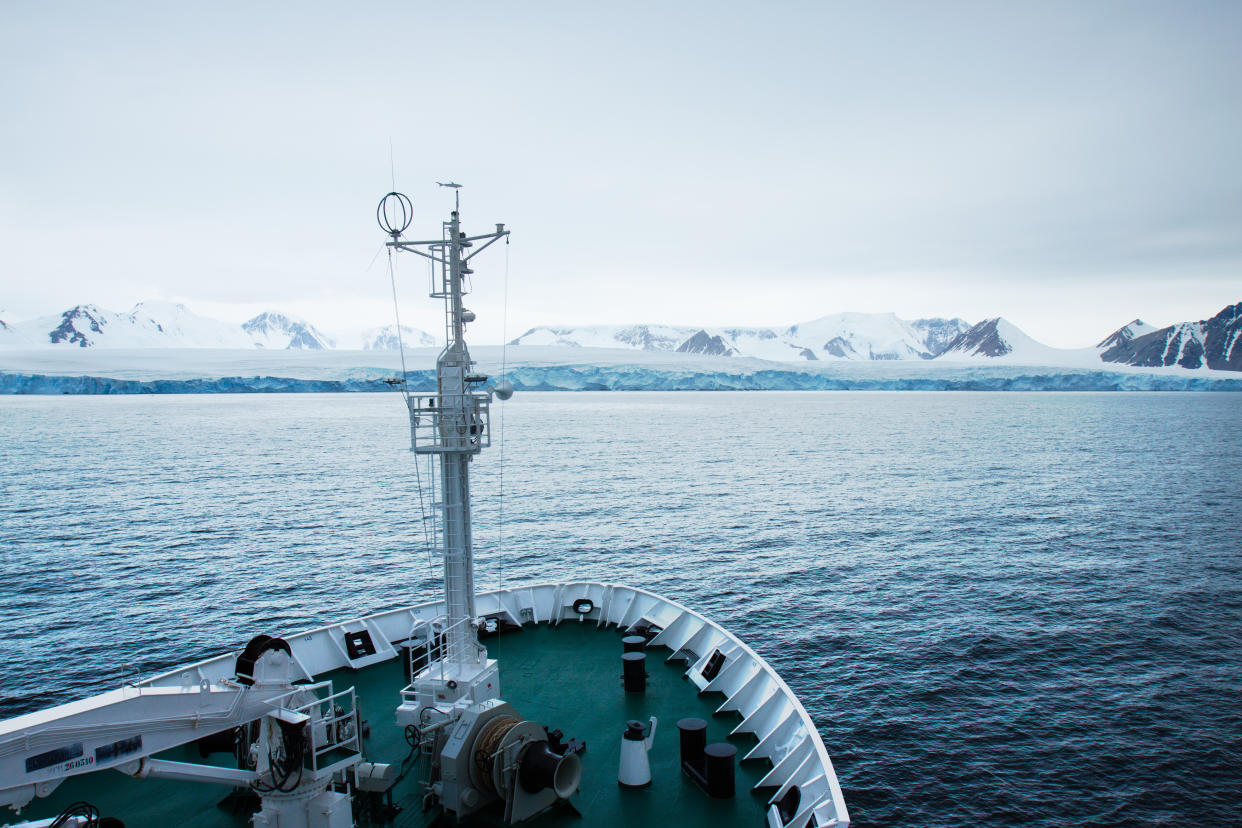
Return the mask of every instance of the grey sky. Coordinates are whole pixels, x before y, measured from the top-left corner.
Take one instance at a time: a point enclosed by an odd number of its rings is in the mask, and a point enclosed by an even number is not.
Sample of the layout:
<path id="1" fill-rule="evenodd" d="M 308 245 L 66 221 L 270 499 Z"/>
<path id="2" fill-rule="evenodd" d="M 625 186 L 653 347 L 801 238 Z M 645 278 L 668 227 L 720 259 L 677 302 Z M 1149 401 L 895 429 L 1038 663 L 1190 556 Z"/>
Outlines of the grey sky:
<path id="1" fill-rule="evenodd" d="M 122 311 L 139 299 L 178 299 L 205 314 L 238 318 L 268 306 L 292 310 L 326 326 L 362 327 L 392 320 L 383 261 L 366 270 L 382 240 L 372 218 L 376 201 L 390 186 L 389 139 L 399 187 L 415 198 L 417 235 L 435 234 L 450 199 L 433 181 L 461 180 L 468 228 L 504 221 L 513 229 L 508 334 L 550 323 L 786 324 L 841 311 L 894 311 L 901 315 L 1005 316 L 1049 345 L 1086 345 L 1136 315 L 1158 324 L 1209 315 L 1242 295 L 1242 3 L 508 3 L 279 6 L 272 4 L 82 4 L 10 2 L 0 10 L 0 304 L 14 318 L 58 311 L 84 300 Z M 495 252 L 475 275 L 478 341 L 500 340 L 504 252 Z M 405 263 L 402 320 L 435 331 L 437 318 L 416 266 Z"/>

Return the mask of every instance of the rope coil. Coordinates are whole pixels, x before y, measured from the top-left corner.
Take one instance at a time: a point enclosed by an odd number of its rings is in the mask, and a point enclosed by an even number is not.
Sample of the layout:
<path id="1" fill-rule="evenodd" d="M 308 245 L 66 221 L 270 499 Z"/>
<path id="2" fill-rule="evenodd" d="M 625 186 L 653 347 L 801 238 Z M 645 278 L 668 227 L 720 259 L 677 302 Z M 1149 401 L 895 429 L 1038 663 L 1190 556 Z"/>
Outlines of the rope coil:
<path id="1" fill-rule="evenodd" d="M 497 716 L 486 724 L 476 739 L 473 757 L 481 785 L 489 794 L 500 795 L 495 789 L 493 779 L 493 765 L 504 739 L 513 728 L 522 721 L 512 716 Z"/>

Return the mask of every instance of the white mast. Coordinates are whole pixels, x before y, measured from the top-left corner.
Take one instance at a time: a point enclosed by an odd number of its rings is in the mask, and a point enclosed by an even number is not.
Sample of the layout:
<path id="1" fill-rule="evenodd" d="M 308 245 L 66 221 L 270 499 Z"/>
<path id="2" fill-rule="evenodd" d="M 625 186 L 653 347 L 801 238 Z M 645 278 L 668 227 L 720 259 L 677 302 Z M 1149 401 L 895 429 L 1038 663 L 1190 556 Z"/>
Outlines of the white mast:
<path id="1" fill-rule="evenodd" d="M 458 211 L 454 210 L 446 227 L 449 242 L 448 281 L 445 297 L 447 312 L 446 345 L 437 362 L 437 386 L 439 397 L 441 442 L 446 450 L 440 455 L 447 648 L 446 658 L 453 665 L 477 664 L 479 660 L 472 623 L 475 618 L 469 483 L 469 464 L 473 453 L 478 452 L 478 441 L 463 439 L 465 435 L 477 433 L 480 422 L 477 402 L 469 392 L 466 379 L 472 363 L 465 341 L 462 299 L 463 251 Z"/>
<path id="2" fill-rule="evenodd" d="M 410 225 L 411 207 L 407 197 L 391 192 L 381 201 L 378 212 L 380 224 L 392 238 L 386 246 L 426 257 L 434 263 L 430 296 L 445 300 L 446 344 L 437 361 L 437 393 L 407 396 L 411 417 L 412 451 L 438 458 L 440 486 L 440 516 L 445 592 L 444 639 L 439 658 L 425 670 L 419 707 L 442 706 L 468 694 L 476 701 L 498 695 L 498 681 L 492 679 L 485 692 L 470 693 L 473 686 L 488 678 L 486 652 L 476 641 L 469 472 L 471 458 L 490 443 L 489 392 L 480 388 L 487 378 L 473 373 L 474 365 L 464 339 L 465 326 L 475 315 L 463 307 L 464 277 L 472 272 L 467 263 L 476 255 L 509 233 L 500 223 L 492 233 L 468 236 L 461 230 L 458 199 L 448 221 L 443 222 L 440 240 L 406 241 L 399 237 Z"/>

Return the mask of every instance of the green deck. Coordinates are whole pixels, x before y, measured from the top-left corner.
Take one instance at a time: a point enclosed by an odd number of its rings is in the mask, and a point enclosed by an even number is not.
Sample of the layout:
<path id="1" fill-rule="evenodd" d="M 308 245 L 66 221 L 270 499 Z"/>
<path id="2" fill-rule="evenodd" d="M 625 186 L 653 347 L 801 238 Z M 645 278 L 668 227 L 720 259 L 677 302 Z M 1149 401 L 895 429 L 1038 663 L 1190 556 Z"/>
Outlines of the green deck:
<path id="1" fill-rule="evenodd" d="M 621 646 L 619 631 L 597 629 L 594 623 L 565 622 L 558 627 L 532 626 L 486 640 L 490 654 L 500 660 L 502 696 L 524 716 L 586 742 L 580 791 L 571 800 L 581 819 L 567 809 L 550 811 L 529 823 L 537 826 L 668 825 L 711 828 L 763 825 L 764 800 L 749 791 L 769 767 L 767 762 L 737 762 L 736 797 L 726 800 L 711 799 L 679 771 L 677 719 L 695 715 L 708 721 L 708 742 L 724 741 L 739 719 L 735 714 L 713 719 L 712 713 L 724 698 L 717 694 L 700 698 L 695 687 L 683 678 L 684 664 L 664 665 L 668 650 L 654 647 L 648 654 L 649 687 L 644 695 L 625 694 L 620 686 Z M 238 828 L 249 824 L 249 814 L 228 814 L 217 806 L 228 790 L 220 786 L 160 780 L 133 780 L 108 770 L 69 779 L 49 798 L 34 801 L 22 818 L 52 817 L 72 801 L 85 800 L 125 822 L 127 828 Z M 333 680 L 336 690 L 355 685 L 363 718 L 372 726 L 365 752 L 369 761 L 399 764 L 409 751 L 403 734 L 392 718 L 404 680 L 400 662 L 393 660 L 359 671 L 345 669 L 316 678 Z M 628 719 L 646 719 L 654 715 L 660 720 L 650 755 L 653 782 L 647 789 L 622 789 L 616 782 L 621 734 Z M 365 823 L 403 828 L 430 824 L 435 814 L 421 812 L 423 767 L 416 767 L 393 793 L 402 810 L 392 823 Z M 202 762 L 193 746 L 160 754 L 162 758 Z M 740 757 L 756 743 L 751 736 L 732 739 Z M 226 765 L 233 757 L 221 753 L 212 758 Z"/>

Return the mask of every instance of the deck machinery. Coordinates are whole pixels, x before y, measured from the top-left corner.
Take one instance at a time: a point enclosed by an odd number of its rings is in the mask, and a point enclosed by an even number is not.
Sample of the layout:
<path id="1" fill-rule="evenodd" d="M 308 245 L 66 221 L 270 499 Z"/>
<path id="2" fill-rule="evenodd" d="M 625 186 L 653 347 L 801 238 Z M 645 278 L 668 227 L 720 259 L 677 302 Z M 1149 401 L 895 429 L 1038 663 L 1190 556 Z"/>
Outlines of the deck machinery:
<path id="1" fill-rule="evenodd" d="M 37 796 L 46 797 L 70 776 L 110 768 L 132 777 L 166 779 L 248 788 L 261 802 L 252 820 L 253 828 L 350 828 L 353 824 L 348 787 L 333 784 L 360 762 L 361 744 L 353 688 L 334 693 L 331 682 L 293 684 L 298 673 L 288 644 L 283 639 L 260 636 L 253 639 L 236 661 L 235 677 L 214 681 L 195 681 L 187 671 L 181 686 L 155 688 L 130 686 L 82 701 L 14 718 L 0 725 L 0 780 L 21 780 L 25 783 L 0 790 L 0 804 L 21 808 Z M 241 749 L 237 768 L 153 758 L 153 754 L 221 732 Z M 70 828 L 93 823 L 69 819 L 58 824 Z M 57 824 L 56 819 L 22 824 L 36 828 Z"/>

